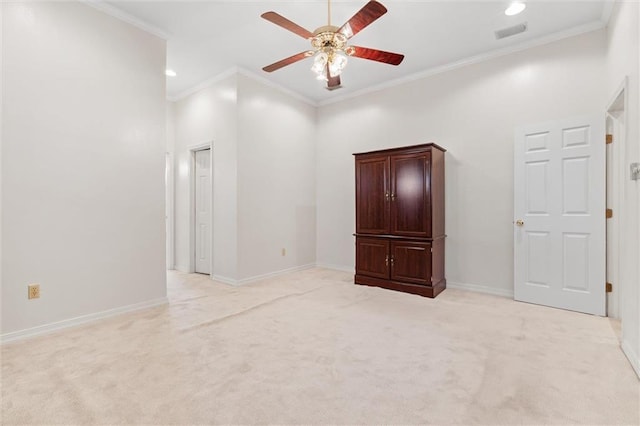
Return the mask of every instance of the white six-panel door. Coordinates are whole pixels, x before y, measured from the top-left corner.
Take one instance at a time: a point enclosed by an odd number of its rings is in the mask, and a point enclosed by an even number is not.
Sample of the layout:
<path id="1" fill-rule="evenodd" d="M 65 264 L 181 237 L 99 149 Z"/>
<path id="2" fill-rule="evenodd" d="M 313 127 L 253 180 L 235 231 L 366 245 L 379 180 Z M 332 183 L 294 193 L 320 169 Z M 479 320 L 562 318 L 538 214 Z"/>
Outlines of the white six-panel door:
<path id="1" fill-rule="evenodd" d="M 605 276 L 606 258 L 605 211 L 606 165 L 605 148 L 604 119 L 599 115 L 528 126 L 517 130 L 515 140 L 514 224 L 515 300 L 605 316 Z"/>
<path id="2" fill-rule="evenodd" d="M 210 149 L 195 151 L 195 272 L 207 274 L 210 274 L 210 242 L 211 195 L 210 191 L 211 169 L 211 162 Z"/>

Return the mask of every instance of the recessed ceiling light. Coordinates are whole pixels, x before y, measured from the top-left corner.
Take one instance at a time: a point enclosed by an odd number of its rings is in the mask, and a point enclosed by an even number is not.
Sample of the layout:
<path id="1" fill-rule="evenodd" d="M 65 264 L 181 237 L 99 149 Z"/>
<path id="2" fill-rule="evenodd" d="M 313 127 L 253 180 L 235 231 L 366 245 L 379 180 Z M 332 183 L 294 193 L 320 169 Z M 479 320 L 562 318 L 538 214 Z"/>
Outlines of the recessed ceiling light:
<path id="1" fill-rule="evenodd" d="M 165 74 L 167 75 L 165 76 L 173 77 L 177 76 L 177 73 L 174 71 L 170 69 L 166 69 Z"/>
<path id="2" fill-rule="evenodd" d="M 516 15 L 520 13 L 526 8 L 526 4 L 525 3 L 516 1 L 517 2 L 512 2 L 509 7 L 505 10 L 505 15 L 510 16 Z"/>

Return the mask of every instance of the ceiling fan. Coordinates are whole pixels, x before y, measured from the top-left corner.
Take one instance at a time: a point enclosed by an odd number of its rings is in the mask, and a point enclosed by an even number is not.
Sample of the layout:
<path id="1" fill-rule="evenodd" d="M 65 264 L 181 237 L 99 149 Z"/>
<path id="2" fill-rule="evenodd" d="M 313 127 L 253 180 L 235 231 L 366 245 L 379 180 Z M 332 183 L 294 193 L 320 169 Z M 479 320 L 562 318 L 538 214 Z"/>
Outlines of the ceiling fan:
<path id="1" fill-rule="evenodd" d="M 347 45 L 348 40 L 387 12 L 387 10 L 379 1 L 371 0 L 341 27 L 331 26 L 331 0 L 328 0 L 328 25 L 320 27 L 311 32 L 273 11 L 265 12 L 261 17 L 294 33 L 310 41 L 313 49 L 299 53 L 264 67 L 264 71 L 271 72 L 309 57 L 315 56 L 312 69 L 318 79 L 327 81 L 327 89 L 332 90 L 339 88 L 341 84 L 340 75 L 347 63 L 347 58 L 351 56 L 399 66 L 405 55 L 357 46 Z"/>

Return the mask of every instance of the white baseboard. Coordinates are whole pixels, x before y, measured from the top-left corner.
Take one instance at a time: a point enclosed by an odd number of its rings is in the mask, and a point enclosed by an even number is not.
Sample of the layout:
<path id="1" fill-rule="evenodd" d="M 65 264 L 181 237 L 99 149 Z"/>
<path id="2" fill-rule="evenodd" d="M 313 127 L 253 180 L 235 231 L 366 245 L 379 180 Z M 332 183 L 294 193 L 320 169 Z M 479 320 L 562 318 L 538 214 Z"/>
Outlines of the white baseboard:
<path id="1" fill-rule="evenodd" d="M 352 273 L 353 275 L 355 272 L 355 268 L 352 266 L 339 265 L 323 263 L 316 263 L 316 267 L 334 270 Z"/>
<path id="2" fill-rule="evenodd" d="M 514 294 L 513 290 L 508 290 L 474 284 L 463 283 L 447 281 L 447 288 L 461 289 L 471 291 L 488 294 L 505 297 L 513 299 Z M 317 263 L 316 267 L 340 271 L 346 272 L 354 274 L 355 272 L 354 267 L 350 266 L 339 265 L 323 263 Z"/>
<path id="3" fill-rule="evenodd" d="M 237 285 L 237 280 L 223 276 L 219 275 L 212 275 L 211 278 L 215 281 L 230 285 Z"/>
<path id="4" fill-rule="evenodd" d="M 475 284 L 463 283 L 447 281 L 447 288 L 458 289 L 466 290 L 475 292 L 488 294 L 505 297 L 513 299 L 514 295 L 513 290 L 502 289 L 480 285 Z"/>
<path id="5" fill-rule="evenodd" d="M 627 340 L 624 340 L 621 345 L 622 350 L 628 359 L 630 363 L 638 378 L 640 378 L 640 359 L 639 355 L 635 352 Z"/>
<path id="6" fill-rule="evenodd" d="M 78 326 L 102 319 L 157 306 L 167 304 L 168 300 L 167 297 L 163 297 L 139 303 L 90 314 L 64 320 L 31 328 L 3 334 L 0 337 L 1 344 L 50 333 L 56 331 Z"/>
<path id="7" fill-rule="evenodd" d="M 214 280 L 230 285 L 234 286 L 238 286 L 266 279 L 271 278 L 290 273 L 304 270 L 313 268 L 316 266 L 315 263 L 312 263 L 303 265 L 285 269 L 267 273 L 246 278 L 239 280 L 217 275 L 212 276 Z"/>

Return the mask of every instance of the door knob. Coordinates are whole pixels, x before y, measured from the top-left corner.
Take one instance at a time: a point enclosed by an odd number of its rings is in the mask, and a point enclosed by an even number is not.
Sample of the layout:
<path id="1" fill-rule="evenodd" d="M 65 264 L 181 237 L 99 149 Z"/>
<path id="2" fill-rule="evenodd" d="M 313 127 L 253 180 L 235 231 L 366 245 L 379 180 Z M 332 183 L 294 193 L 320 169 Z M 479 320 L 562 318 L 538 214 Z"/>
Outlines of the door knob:
<path id="1" fill-rule="evenodd" d="M 524 221 L 520 219 L 519 219 L 514 223 L 518 226 L 522 226 L 524 225 Z"/>

